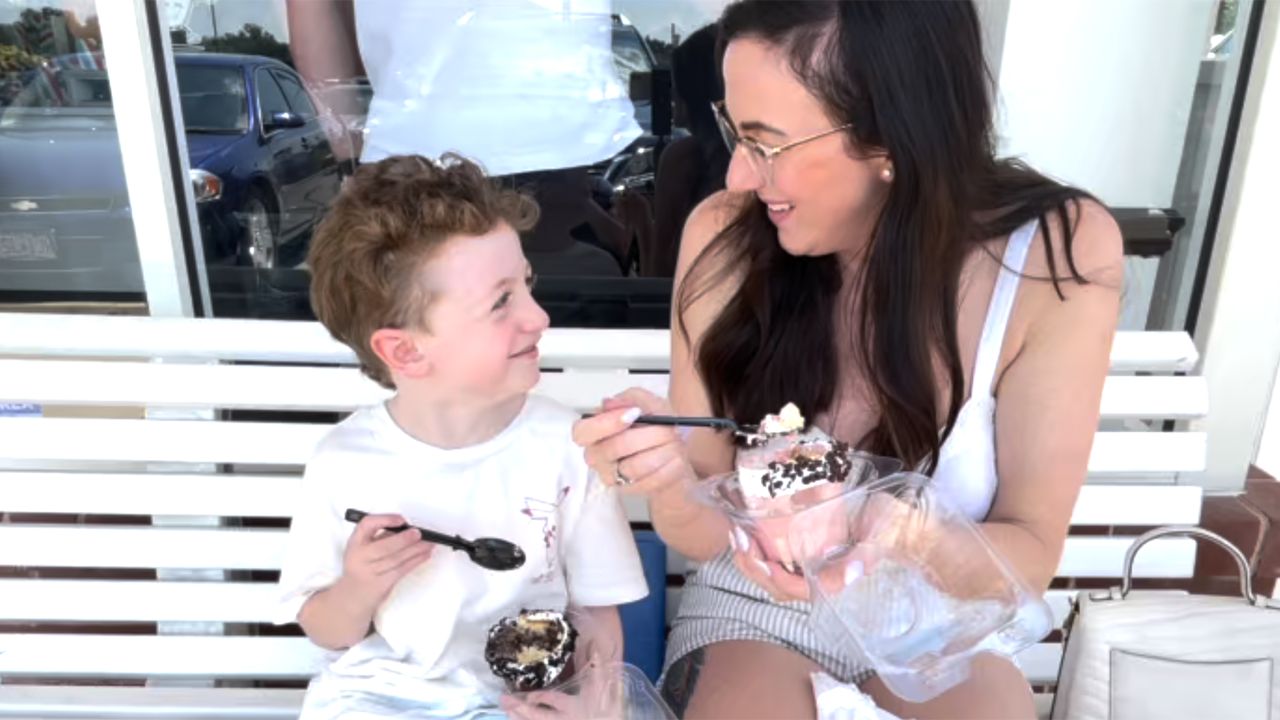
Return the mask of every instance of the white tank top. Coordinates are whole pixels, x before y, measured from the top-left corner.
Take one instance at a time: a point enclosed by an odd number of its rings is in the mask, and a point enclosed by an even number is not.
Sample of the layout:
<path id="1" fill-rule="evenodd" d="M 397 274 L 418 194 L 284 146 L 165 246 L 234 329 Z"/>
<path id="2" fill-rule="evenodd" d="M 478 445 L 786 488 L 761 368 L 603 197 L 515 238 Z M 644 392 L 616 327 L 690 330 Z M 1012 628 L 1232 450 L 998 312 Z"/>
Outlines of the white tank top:
<path id="1" fill-rule="evenodd" d="M 995 417 L 996 403 L 992 390 L 1004 340 L 1026 258 L 1037 228 L 1037 221 L 1033 220 L 1016 229 L 1010 236 L 990 302 L 974 365 L 971 394 L 959 411 L 954 428 L 941 448 L 938 464 L 933 476 L 934 486 L 944 497 L 974 521 L 985 520 L 993 502 L 997 486 Z"/>

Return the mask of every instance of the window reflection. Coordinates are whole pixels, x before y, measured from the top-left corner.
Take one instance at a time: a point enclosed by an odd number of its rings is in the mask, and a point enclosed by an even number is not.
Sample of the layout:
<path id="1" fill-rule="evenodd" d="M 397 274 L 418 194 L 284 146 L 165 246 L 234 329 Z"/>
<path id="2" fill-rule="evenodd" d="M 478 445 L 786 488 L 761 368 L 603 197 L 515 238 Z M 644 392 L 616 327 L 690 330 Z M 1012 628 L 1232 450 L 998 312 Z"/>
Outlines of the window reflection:
<path id="1" fill-rule="evenodd" d="M 0 302 L 142 299 L 141 271 L 127 195 L 106 64 L 101 51 L 101 40 L 95 3 L 78 0 L 40 4 L 0 0 L 0 159 Z"/>

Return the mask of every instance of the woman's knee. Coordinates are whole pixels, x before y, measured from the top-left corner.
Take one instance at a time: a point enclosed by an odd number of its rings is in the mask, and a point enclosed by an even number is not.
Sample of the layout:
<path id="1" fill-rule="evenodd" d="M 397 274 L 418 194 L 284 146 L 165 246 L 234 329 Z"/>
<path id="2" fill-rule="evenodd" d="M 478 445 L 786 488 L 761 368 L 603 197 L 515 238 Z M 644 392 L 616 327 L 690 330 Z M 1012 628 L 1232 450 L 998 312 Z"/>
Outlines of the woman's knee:
<path id="1" fill-rule="evenodd" d="M 668 669 L 661 693 L 678 717 L 694 720 L 708 720 L 762 718 L 813 718 L 816 713 L 809 674 L 818 669 L 812 661 L 780 646 L 755 641 L 728 641 L 701 648 L 675 663 Z"/>

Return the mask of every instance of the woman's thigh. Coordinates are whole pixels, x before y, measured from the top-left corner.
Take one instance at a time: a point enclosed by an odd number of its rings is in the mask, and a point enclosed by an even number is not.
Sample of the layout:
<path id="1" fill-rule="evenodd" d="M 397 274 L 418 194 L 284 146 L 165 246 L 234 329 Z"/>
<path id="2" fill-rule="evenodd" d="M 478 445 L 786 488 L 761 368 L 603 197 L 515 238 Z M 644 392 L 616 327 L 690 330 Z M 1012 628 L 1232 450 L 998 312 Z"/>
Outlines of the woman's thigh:
<path id="1" fill-rule="evenodd" d="M 966 682 L 928 702 L 919 704 L 909 703 L 892 694 L 879 678 L 872 677 L 860 687 L 883 709 L 900 717 L 921 720 L 980 720 L 1014 718 L 1021 720 L 1036 718 L 1033 698 L 1028 683 L 1020 670 L 1009 659 L 989 654 L 983 654 L 975 657 L 970 677 Z"/>
<path id="2" fill-rule="evenodd" d="M 661 692 L 678 717 L 694 720 L 732 720 L 814 718 L 816 713 L 810 674 L 820 669 L 818 665 L 801 655 L 777 645 L 754 641 L 728 641 L 710 645 L 694 651 L 671 666 Z"/>

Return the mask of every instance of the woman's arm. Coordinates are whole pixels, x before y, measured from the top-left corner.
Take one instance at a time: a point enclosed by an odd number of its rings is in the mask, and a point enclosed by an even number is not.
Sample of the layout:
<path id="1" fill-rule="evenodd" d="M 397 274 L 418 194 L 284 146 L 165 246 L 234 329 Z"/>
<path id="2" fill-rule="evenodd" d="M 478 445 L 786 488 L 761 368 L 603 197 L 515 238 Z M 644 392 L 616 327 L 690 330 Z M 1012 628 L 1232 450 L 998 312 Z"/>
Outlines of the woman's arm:
<path id="1" fill-rule="evenodd" d="M 352 94 L 333 87 L 334 81 L 346 81 L 365 77 L 366 73 L 359 51 L 355 25 L 355 12 L 352 0 L 286 0 L 286 10 L 290 53 L 295 65 L 324 116 L 338 118 L 362 113 Z M 339 159 L 351 159 L 359 156 L 360 135 L 336 136 L 336 130 L 326 127 L 335 153 Z"/>
<path id="2" fill-rule="evenodd" d="M 693 263 L 726 224 L 737 207 L 738 198 L 723 192 L 712 196 L 695 208 L 685 226 L 673 285 L 671 367 L 669 398 L 674 411 L 682 415 L 711 415 L 711 409 L 704 385 L 696 369 L 694 353 L 701 339 L 736 288 L 736 281 L 732 278 L 711 289 L 689 308 L 683 318 L 690 337 L 686 340 L 680 329 L 679 298 Z M 695 560 L 704 560 L 716 556 L 728 546 L 729 523 L 723 514 L 690 500 L 684 492 L 666 492 L 650 496 L 650 515 L 655 528 L 667 544 Z M 691 432 L 687 442 L 689 460 L 698 478 L 731 471 L 734 463 L 734 449 L 727 435 L 697 428 Z M 711 272 L 701 277 L 715 276 L 715 268 L 704 262 L 703 269 Z"/>
<path id="3" fill-rule="evenodd" d="M 1008 343 L 996 390 L 996 441 L 999 484 L 993 508 L 981 528 L 988 539 L 1034 589 L 1044 591 L 1056 573 L 1076 499 L 1087 472 L 1088 459 L 1099 418 L 1102 387 L 1109 368 L 1110 349 L 1118 318 L 1123 271 L 1122 239 L 1116 223 L 1102 207 L 1089 201 L 1081 204 L 1072 249 L 1076 267 L 1090 283 L 1081 286 L 1068 279 L 1059 284 L 1066 299 L 1060 300 L 1049 282 L 1023 280 L 1012 331 L 1022 331 L 1021 342 Z M 1048 264 L 1042 242 L 1037 242 L 1026 271 L 1029 277 L 1048 277 Z M 1061 275 L 1068 266 L 1058 226 L 1050 222 L 1055 265 Z"/>

